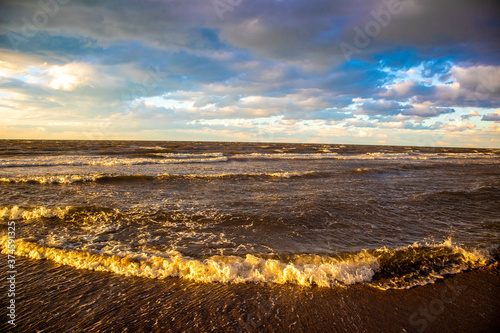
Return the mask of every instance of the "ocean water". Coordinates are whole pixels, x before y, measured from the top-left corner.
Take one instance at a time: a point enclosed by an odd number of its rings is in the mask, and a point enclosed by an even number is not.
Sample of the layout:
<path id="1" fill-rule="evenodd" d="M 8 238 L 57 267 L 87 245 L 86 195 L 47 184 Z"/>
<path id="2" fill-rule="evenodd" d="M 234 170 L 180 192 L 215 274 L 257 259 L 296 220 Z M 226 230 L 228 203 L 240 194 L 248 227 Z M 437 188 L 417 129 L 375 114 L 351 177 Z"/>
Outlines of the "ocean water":
<path id="1" fill-rule="evenodd" d="M 176 279 L 205 284 L 240 284 L 299 285 L 309 288 L 327 288 L 365 284 L 381 289 L 405 289 L 432 283 L 444 276 L 498 262 L 500 238 L 500 150 L 478 149 L 266 143 L 91 141 L 0 141 L 0 245 L 4 254 L 8 252 L 7 222 L 16 221 L 16 255 L 32 261 L 44 260 L 76 269 L 138 277 L 142 279 Z"/>

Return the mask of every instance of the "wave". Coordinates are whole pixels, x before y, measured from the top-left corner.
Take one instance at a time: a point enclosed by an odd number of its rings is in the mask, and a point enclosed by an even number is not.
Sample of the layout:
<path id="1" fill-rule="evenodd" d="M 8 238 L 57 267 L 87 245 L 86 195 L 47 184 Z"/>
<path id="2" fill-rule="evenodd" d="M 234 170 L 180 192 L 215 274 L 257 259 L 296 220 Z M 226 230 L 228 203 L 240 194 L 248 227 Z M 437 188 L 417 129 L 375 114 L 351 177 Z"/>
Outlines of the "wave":
<path id="1" fill-rule="evenodd" d="M 231 159 L 266 159 L 264 160 L 273 159 L 296 159 L 300 160 L 313 159 L 330 159 L 339 157 L 338 153 L 279 153 L 252 153 L 248 154 L 238 154 L 231 156 Z"/>
<path id="2" fill-rule="evenodd" d="M 324 150 L 318 153 L 260 153 L 236 154 L 230 157 L 230 159 L 240 159 L 251 160 L 255 159 L 260 160 L 279 160 L 283 159 L 292 160 L 304 160 L 327 159 L 352 160 L 431 160 L 454 159 L 471 159 L 498 158 L 499 156 L 492 153 L 423 153 L 415 152 L 393 153 L 385 153 L 379 152 L 359 154 L 340 154 L 336 152 L 328 152 Z"/>
<path id="3" fill-rule="evenodd" d="M 283 172 L 261 173 L 228 173 L 206 174 L 160 174 L 155 176 L 141 175 L 140 174 L 134 175 L 101 174 L 79 175 L 53 175 L 0 178 L 0 182 L 9 183 L 21 183 L 44 184 L 69 184 L 87 182 L 102 182 L 125 181 L 156 180 L 155 179 L 195 178 L 200 179 L 227 178 L 288 178 L 318 175 L 321 173 L 314 171 L 303 171 L 301 172 Z"/>
<path id="4" fill-rule="evenodd" d="M 421 195 L 419 199 L 425 202 L 434 202 L 438 201 L 455 202 L 459 199 L 475 200 L 475 201 L 484 203 L 494 201 L 500 199 L 500 187 L 496 186 L 489 186 L 480 186 L 476 187 L 466 190 L 445 190 L 427 193 Z"/>
<path id="5" fill-rule="evenodd" d="M 442 279 L 445 275 L 456 274 L 467 270 L 479 268 L 494 263 L 495 260 L 488 250 L 484 249 L 465 248 L 455 244 L 449 238 L 441 243 L 424 243 L 426 244 L 415 243 L 406 247 L 391 249 L 384 248 L 373 251 L 373 255 L 377 257 L 379 262 L 380 266 L 375 275 L 373 280 L 370 284 L 375 287 L 386 290 L 391 289 L 407 289 L 418 286 L 434 283 L 437 279 Z"/>
<path id="6" fill-rule="evenodd" d="M 185 256 L 175 251 L 153 255 L 131 252 L 125 255 L 117 255 L 107 256 L 95 251 L 90 252 L 71 249 L 48 247 L 29 241 L 17 239 L 14 246 L 6 235 L 0 238 L 1 253 L 6 254 L 12 250 L 16 255 L 34 259 L 45 259 L 76 268 L 115 273 L 127 276 L 135 276 L 149 278 L 159 278 L 176 277 L 203 283 L 275 283 L 280 284 L 291 283 L 306 286 L 315 286 L 327 287 L 365 283 L 381 289 L 406 289 L 416 286 L 431 283 L 447 274 L 451 274 L 487 265 L 492 262 L 488 255 L 477 250 L 467 250 L 452 244 L 451 239 L 439 244 L 426 245 L 414 244 L 407 247 L 390 250 L 385 248 L 372 251 L 364 251 L 333 256 L 302 254 L 284 257 L 266 258 L 251 254 L 243 256 L 213 256 L 203 259 L 197 259 Z"/>
<path id="7" fill-rule="evenodd" d="M 349 173 L 367 173 L 375 171 L 373 170 L 375 169 L 365 168 L 355 168 L 357 169 L 353 169 L 346 171 Z"/>
<path id="8" fill-rule="evenodd" d="M 158 153 L 155 155 L 161 156 L 166 158 L 177 159 L 185 159 L 190 158 L 188 159 L 197 158 L 211 158 L 209 157 L 216 158 L 225 157 L 223 153 L 199 153 L 195 154 L 191 153 Z"/>
<path id="9" fill-rule="evenodd" d="M 0 178 L 0 182 L 9 183 L 23 183 L 46 184 L 70 184 L 80 182 L 92 182 L 97 180 L 105 176 L 99 175 L 46 175 L 42 176 L 33 176 L 17 177 L 5 178 L 7 177 Z"/>
<path id="10" fill-rule="evenodd" d="M 129 158 L 125 157 L 93 156 L 53 156 L 35 159 L 31 158 L 27 159 L 9 160 L 0 161 L 0 168 L 15 167 L 28 167 L 51 166 L 108 166 L 156 164 L 168 164 L 191 163 L 204 163 L 225 162 L 229 159 L 222 154 L 185 154 L 175 157 L 176 153 L 170 157 L 162 156 L 155 154 L 156 157 L 164 157 L 162 158 L 141 157 Z"/>
<path id="11" fill-rule="evenodd" d="M 0 168 L 17 167 L 62 166 L 107 166 L 157 164 L 202 163 L 226 162 L 230 160 L 315 160 L 328 159 L 351 160 L 430 160 L 463 159 L 498 159 L 500 156 L 492 153 L 418 153 L 414 152 L 396 153 L 371 153 L 347 155 L 342 155 L 336 152 L 304 153 L 250 153 L 246 154 L 236 153 L 225 154 L 220 152 L 200 153 L 167 153 L 150 152 L 146 153 L 131 155 L 124 155 L 120 157 L 102 156 L 83 156 L 69 155 L 71 156 L 60 155 L 29 157 L 25 157 L 13 159 L 0 159 Z"/>
<path id="12" fill-rule="evenodd" d="M 115 216 L 120 212 L 116 209 L 90 206 L 86 207 L 67 206 L 65 207 L 47 207 L 43 206 L 33 207 L 24 207 L 14 206 L 10 207 L 0 207 L 0 220 L 18 221 L 22 220 L 30 222 L 44 218 L 46 219 L 73 220 L 93 220 L 94 222 L 99 219 L 106 221 L 109 216 Z"/>
<path id="13" fill-rule="evenodd" d="M 50 218 L 56 217 L 60 219 L 64 219 L 64 217 L 68 215 L 71 210 L 71 207 L 59 208 L 61 207 L 49 208 L 45 207 L 25 208 L 21 208 L 17 206 L 11 207 L 0 207 L 0 220 L 25 220 L 41 218 L 41 217 Z"/>
<path id="14" fill-rule="evenodd" d="M 432 160 L 455 159 L 482 159 L 499 158 L 496 155 L 488 153 L 422 153 L 416 152 L 394 153 L 390 153 L 374 152 L 376 153 L 371 153 L 352 155 L 343 155 L 339 156 L 339 159 L 348 159 L 371 160 Z"/>
<path id="15" fill-rule="evenodd" d="M 284 172 L 262 173 L 230 173 L 208 174 L 184 174 L 186 175 L 178 174 L 162 174 L 157 176 L 160 178 L 202 178 L 206 179 L 215 178 L 259 178 L 263 177 L 278 178 L 286 178 L 299 177 L 311 175 L 318 175 L 319 173 L 315 171 L 303 171 L 301 172 Z"/>

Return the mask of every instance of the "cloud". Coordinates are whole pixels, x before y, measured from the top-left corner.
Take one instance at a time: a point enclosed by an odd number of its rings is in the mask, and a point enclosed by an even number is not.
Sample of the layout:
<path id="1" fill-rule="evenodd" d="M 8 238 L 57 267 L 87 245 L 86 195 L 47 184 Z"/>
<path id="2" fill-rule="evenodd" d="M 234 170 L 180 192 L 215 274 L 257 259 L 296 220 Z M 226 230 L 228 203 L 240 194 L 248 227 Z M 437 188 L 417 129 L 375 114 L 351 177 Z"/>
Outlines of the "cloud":
<path id="1" fill-rule="evenodd" d="M 470 111 L 468 114 L 465 115 L 463 115 L 460 117 L 464 120 L 467 120 L 471 118 L 472 117 L 481 116 L 480 112 L 475 110 Z"/>
<path id="2" fill-rule="evenodd" d="M 467 91 L 475 93 L 478 97 L 487 96 L 487 98 L 495 97 L 500 99 L 500 66 L 476 66 L 467 68 L 456 67 L 452 68 L 451 72 L 453 76 L 459 84 L 461 88 Z"/>
<path id="3" fill-rule="evenodd" d="M 488 114 L 483 116 L 481 120 L 484 121 L 500 121 L 500 111 L 496 111 L 498 112 L 488 113 Z"/>
<path id="4" fill-rule="evenodd" d="M 78 87 L 88 83 L 93 75 L 91 69 L 91 67 L 81 63 L 72 63 L 61 66 L 51 66 L 48 70 L 48 76 L 50 77 L 48 85 L 50 88 L 54 89 L 70 91 L 75 89 Z"/>
<path id="5" fill-rule="evenodd" d="M 407 81 L 402 81 L 391 84 L 386 87 L 385 90 L 379 93 L 380 97 L 402 101 L 406 101 L 412 98 L 419 97 L 425 99 L 430 97 L 436 93 L 436 88 L 432 86 L 427 86 L 412 80 L 405 80 Z"/>
<path id="6" fill-rule="evenodd" d="M 414 140 L 417 133 L 431 130 L 473 132 L 486 143 L 486 124 L 449 122 L 448 115 L 457 112 L 463 121 L 482 115 L 483 121 L 497 121 L 500 104 L 500 62 L 498 58 L 500 26 L 496 23 L 500 7 L 489 1 L 455 0 L 452 7 L 447 1 L 424 0 L 420 1 L 400 0 L 401 10 L 393 13 L 383 23 L 372 14 L 387 11 L 388 2 L 384 0 L 364 1 L 319 0 L 315 1 L 225 1 L 231 8 L 221 14 L 213 1 L 90 1 L 76 0 L 47 9 L 45 1 L 7 0 L 1 2 L 0 39 L 0 113 L 10 125 L 35 126 L 35 118 L 47 132 L 63 130 L 53 124 L 80 122 L 90 133 L 117 114 L 131 123 L 115 119 L 116 132 L 143 129 L 152 135 L 177 126 L 186 135 L 212 129 L 211 135 L 227 138 L 232 132 L 246 131 L 242 137 L 255 139 L 263 121 L 277 128 L 281 139 L 304 136 L 304 140 L 334 137 L 316 134 L 342 130 L 343 135 L 351 134 L 361 140 L 359 128 L 370 127 L 363 137 L 368 142 L 382 131 L 401 134 L 386 137 L 402 143 L 405 132 Z M 378 34 L 367 36 L 369 42 L 347 62 L 339 45 L 343 42 L 353 44 L 357 31 L 375 23 L 381 26 Z M 232 121 L 241 121 L 254 127 L 216 128 Z M 195 128 L 193 121 L 214 121 Z M 465 115 L 464 106 L 475 110 Z M 33 20 L 47 15 L 46 22 Z"/>
<path id="7" fill-rule="evenodd" d="M 377 127 L 377 124 L 374 122 L 370 122 L 365 120 L 359 119 L 348 120 L 345 126 L 346 127 L 354 127 L 369 128 L 373 128 Z"/>
<path id="8" fill-rule="evenodd" d="M 445 108 L 431 107 L 420 105 L 416 106 L 412 106 L 405 109 L 402 113 L 404 115 L 421 117 L 423 118 L 434 117 L 443 114 L 451 113 L 455 112 L 455 110 L 450 108 Z"/>
<path id="9" fill-rule="evenodd" d="M 446 129 L 445 130 L 453 132 L 456 131 L 462 132 L 466 130 L 471 130 L 475 129 L 476 126 L 473 124 L 466 122 L 459 121 L 459 122 L 444 125 L 440 128 Z"/>
<path id="10" fill-rule="evenodd" d="M 425 69 L 422 72 L 422 81 L 413 80 L 404 80 L 389 85 L 377 95 L 382 98 L 423 104 L 428 103 L 445 107 L 495 107 L 500 106 L 500 66 L 480 66 L 462 67 L 454 66 L 449 71 L 448 77 L 451 81 L 444 83 L 434 83 L 434 84 L 423 81 Z"/>
<path id="11" fill-rule="evenodd" d="M 372 115 L 395 114 L 400 113 L 402 109 L 408 108 L 409 106 L 403 105 L 397 102 L 384 100 L 381 99 L 374 102 L 366 102 L 361 105 L 355 112 L 357 114 Z"/>

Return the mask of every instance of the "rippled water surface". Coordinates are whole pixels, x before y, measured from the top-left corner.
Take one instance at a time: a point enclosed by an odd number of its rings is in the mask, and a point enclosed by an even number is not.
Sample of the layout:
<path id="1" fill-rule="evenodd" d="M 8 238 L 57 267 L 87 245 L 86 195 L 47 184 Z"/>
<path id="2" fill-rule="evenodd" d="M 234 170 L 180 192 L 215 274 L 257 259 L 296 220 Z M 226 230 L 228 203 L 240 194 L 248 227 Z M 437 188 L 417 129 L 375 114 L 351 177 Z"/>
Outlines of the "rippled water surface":
<path id="1" fill-rule="evenodd" d="M 177 278 L 197 282 L 249 282 L 328 286 L 366 283 L 383 289 L 406 288 L 435 281 L 443 275 L 485 265 L 497 260 L 500 230 L 500 156 L 498 150 L 407 147 L 243 143 L 95 141 L 0 141 L 0 220 L 3 234 L 0 242 L 4 254 L 8 247 L 6 234 L 8 221 L 16 221 L 17 255 L 35 260 L 44 259 L 71 267 L 151 279 Z"/>

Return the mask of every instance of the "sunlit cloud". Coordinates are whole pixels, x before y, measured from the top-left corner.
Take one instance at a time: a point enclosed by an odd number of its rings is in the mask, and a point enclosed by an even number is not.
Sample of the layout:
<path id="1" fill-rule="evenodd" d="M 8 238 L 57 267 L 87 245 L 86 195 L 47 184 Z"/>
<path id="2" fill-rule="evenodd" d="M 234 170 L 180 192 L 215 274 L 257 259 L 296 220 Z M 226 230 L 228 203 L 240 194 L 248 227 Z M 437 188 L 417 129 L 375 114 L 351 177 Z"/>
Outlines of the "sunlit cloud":
<path id="1" fill-rule="evenodd" d="M 89 82 L 91 78 L 91 70 L 89 66 L 83 64 L 75 63 L 72 63 L 61 66 L 51 66 L 48 70 L 49 82 L 48 86 L 53 89 L 56 89 L 70 91 Z"/>

